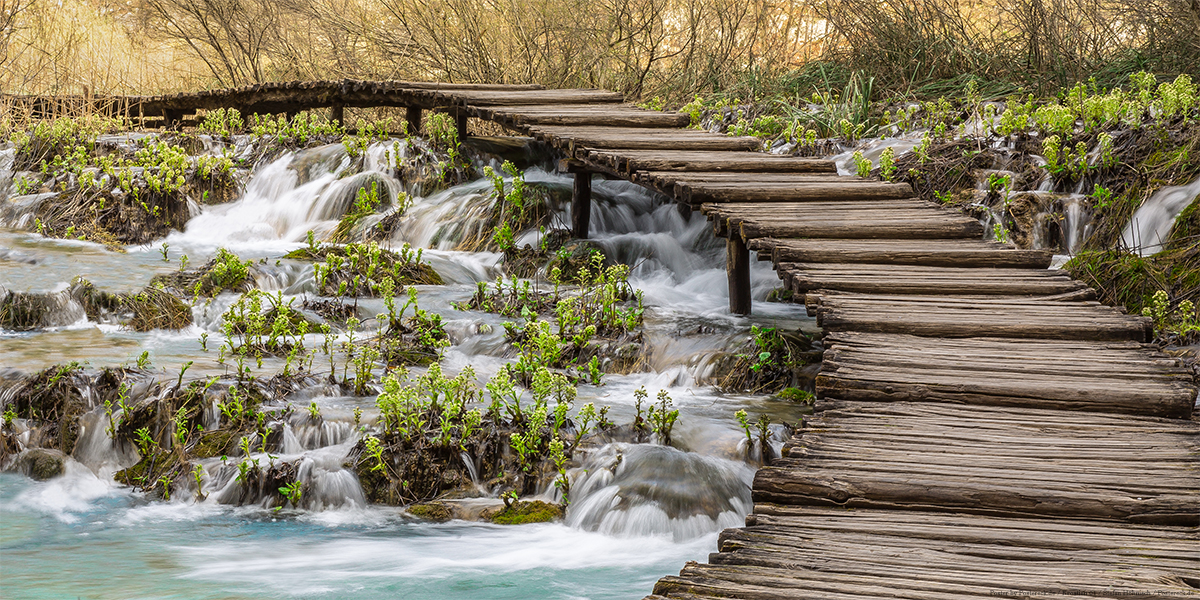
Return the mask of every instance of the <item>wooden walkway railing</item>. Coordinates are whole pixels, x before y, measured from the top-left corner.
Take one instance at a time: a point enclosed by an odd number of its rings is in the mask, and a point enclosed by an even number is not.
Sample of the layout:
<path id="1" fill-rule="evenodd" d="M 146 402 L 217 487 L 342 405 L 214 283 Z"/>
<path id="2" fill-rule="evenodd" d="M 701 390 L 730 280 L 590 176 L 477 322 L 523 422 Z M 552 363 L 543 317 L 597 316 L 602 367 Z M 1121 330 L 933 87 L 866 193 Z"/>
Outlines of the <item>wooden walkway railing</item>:
<path id="1" fill-rule="evenodd" d="M 235 106 L 250 111 L 289 112 L 323 106 L 406 106 L 418 125 L 422 109 L 454 113 L 465 135 L 467 117 L 490 120 L 542 140 L 563 154 L 562 169 L 576 174 L 573 224 L 576 236 L 587 237 L 591 176 L 600 173 L 642 184 L 710 217 L 716 235 L 727 238 L 731 312 L 750 312 L 749 259 L 771 260 L 787 286 L 802 298 L 827 335 L 816 413 L 785 446 L 784 457 L 758 472 L 752 489 L 755 506 L 745 528 L 726 530 L 708 564 L 689 563 L 678 576 L 661 579 L 650 599 L 870 598 L 959 599 L 1002 596 L 1200 598 L 1200 423 L 1189 419 L 1198 394 L 1193 375 L 1181 362 L 1146 344 L 1152 334 L 1150 320 L 1095 303 L 1093 291 L 1061 271 L 1049 270 L 1050 254 L 982 240 L 983 227 L 973 219 L 913 197 L 909 186 L 838 176 L 831 161 L 756 153 L 757 140 L 686 130 L 687 116 L 639 110 L 608 91 L 376 82 L 320 82 L 125 101 L 174 120 L 195 109 Z"/>

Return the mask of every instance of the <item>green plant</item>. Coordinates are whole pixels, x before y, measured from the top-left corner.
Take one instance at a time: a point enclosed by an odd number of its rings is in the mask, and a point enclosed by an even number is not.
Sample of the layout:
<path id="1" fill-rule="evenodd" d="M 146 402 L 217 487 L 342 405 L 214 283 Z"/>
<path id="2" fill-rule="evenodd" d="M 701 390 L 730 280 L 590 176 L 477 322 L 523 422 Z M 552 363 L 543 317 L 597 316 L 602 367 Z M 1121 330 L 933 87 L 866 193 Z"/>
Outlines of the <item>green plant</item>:
<path id="1" fill-rule="evenodd" d="M 230 108 L 219 108 L 205 112 L 204 119 L 197 129 L 203 132 L 223 137 L 227 137 L 242 130 L 245 125 L 240 112 L 236 109 Z"/>
<path id="2" fill-rule="evenodd" d="M 1109 208 L 1112 204 L 1112 193 L 1110 189 L 1104 187 L 1097 183 L 1094 187 L 1093 191 L 1090 196 L 1094 208 L 1099 211 Z"/>
<path id="3" fill-rule="evenodd" d="M 204 500 L 206 496 L 203 492 L 203 478 L 205 474 L 204 468 L 200 465 L 193 465 L 193 470 L 192 472 L 194 480 L 196 484 L 196 499 L 198 502 Z"/>
<path id="4" fill-rule="evenodd" d="M 382 472 L 386 472 L 386 465 L 382 456 L 383 450 L 379 439 L 373 436 L 368 436 L 364 438 L 365 454 L 371 459 L 372 465 L 370 468 L 371 471 Z"/>
<path id="5" fill-rule="evenodd" d="M 895 165 L 895 151 L 893 147 L 888 147 L 881 153 L 880 160 L 880 174 L 886 181 L 893 181 L 897 169 Z"/>
<path id="6" fill-rule="evenodd" d="M 143 370 L 147 369 L 151 366 L 151 362 L 149 358 L 149 351 L 143 351 L 136 360 L 136 368 Z"/>
<path id="7" fill-rule="evenodd" d="M 157 447 L 157 445 L 150 434 L 148 427 L 143 427 L 135 430 L 136 441 L 143 457 L 148 455 L 152 447 Z"/>
<path id="8" fill-rule="evenodd" d="M 294 507 L 298 507 L 302 497 L 302 482 L 297 480 L 287 485 L 278 488 L 279 493 Z"/>
<path id="9" fill-rule="evenodd" d="M 855 166 L 855 174 L 859 177 L 865 178 L 869 176 L 872 168 L 872 161 L 865 159 L 861 151 L 855 151 L 852 156 L 852 160 Z"/>
<path id="10" fill-rule="evenodd" d="M 744 409 L 740 409 L 734 413 L 735 418 L 745 434 L 747 438 L 747 442 L 751 444 L 753 440 L 751 428 L 749 424 L 748 415 Z"/>
<path id="11" fill-rule="evenodd" d="M 1010 241 L 1009 232 L 1002 223 L 994 223 L 992 232 L 994 240 L 1001 243 L 1009 243 Z"/>

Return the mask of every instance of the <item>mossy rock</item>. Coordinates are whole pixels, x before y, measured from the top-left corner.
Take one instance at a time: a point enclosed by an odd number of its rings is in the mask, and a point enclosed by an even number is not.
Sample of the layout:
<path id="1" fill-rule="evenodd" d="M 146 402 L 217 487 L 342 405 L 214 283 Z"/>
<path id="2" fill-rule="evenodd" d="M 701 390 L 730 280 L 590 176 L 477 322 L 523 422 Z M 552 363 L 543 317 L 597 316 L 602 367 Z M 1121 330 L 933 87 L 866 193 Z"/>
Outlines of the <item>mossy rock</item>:
<path id="1" fill-rule="evenodd" d="M 7 470 L 21 473 L 39 481 L 45 481 L 62 475 L 65 471 L 65 464 L 67 456 L 63 453 L 56 450 L 41 448 L 32 448 L 21 454 Z"/>
<path id="2" fill-rule="evenodd" d="M 429 521 L 440 523 L 449 521 L 453 519 L 453 513 L 448 506 L 443 503 L 437 502 L 430 502 L 410 506 L 407 510 L 408 513 L 418 518 Z"/>
<path id="3" fill-rule="evenodd" d="M 538 500 L 532 501 L 519 501 L 507 506 L 501 511 L 490 518 L 492 523 L 503 525 L 518 525 L 556 521 L 562 519 L 564 515 L 564 511 L 561 505 L 553 504 Z"/>
<path id="4" fill-rule="evenodd" d="M 785 288 L 777 288 L 770 291 L 766 299 L 767 302 L 773 302 L 786 303 L 795 301 L 796 297 L 793 291 Z"/>
<path id="5" fill-rule="evenodd" d="M 164 290 L 181 297 L 191 297 L 197 295 L 208 298 L 212 298 L 225 291 L 237 293 L 245 293 L 254 287 L 253 264 L 247 261 L 242 261 L 235 255 L 221 248 L 217 256 L 198 268 L 164 274 L 155 275 L 151 280 L 148 288 Z"/>

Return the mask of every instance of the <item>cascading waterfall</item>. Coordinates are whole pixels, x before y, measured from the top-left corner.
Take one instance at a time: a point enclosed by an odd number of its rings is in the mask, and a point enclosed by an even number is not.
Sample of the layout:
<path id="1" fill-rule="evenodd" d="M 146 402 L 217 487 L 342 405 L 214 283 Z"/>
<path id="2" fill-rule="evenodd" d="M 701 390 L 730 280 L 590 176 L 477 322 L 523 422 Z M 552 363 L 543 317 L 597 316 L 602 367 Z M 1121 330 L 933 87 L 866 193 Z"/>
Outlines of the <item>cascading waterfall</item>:
<path id="1" fill-rule="evenodd" d="M 670 446 L 610 444 L 590 454 L 583 465 L 572 490 L 574 500 L 568 511 L 567 523 L 575 527 L 616 535 L 670 534 L 676 540 L 691 539 L 715 530 L 738 526 L 750 507 L 750 483 L 754 472 L 745 463 L 682 452 Z"/>
<path id="2" fill-rule="evenodd" d="M 1165 187 L 1157 191 L 1139 207 L 1122 233 L 1122 242 L 1124 246 L 1136 251 L 1144 257 L 1160 252 L 1163 244 L 1170 236 L 1175 220 L 1183 210 L 1200 196 L 1200 177 L 1187 185 Z"/>
<path id="3" fill-rule="evenodd" d="M 0 473 L 0 508 L 7 527 L 85 527 L 93 537 L 76 539 L 65 551 L 78 563 L 99 542 L 121 549 L 130 562 L 112 566 L 113 572 L 137 573 L 153 596 L 186 584 L 216 594 L 261 594 L 279 584 L 320 595 L 371 597 L 386 593 L 378 573 L 409 582 L 479 581 L 470 597 L 497 580 L 517 581 L 525 594 L 562 597 L 558 584 L 528 583 L 530 570 L 545 569 L 570 582 L 569 595 L 612 587 L 612 595 L 625 595 L 710 550 L 719 529 L 739 524 L 750 507 L 749 486 L 753 470 L 741 460 L 736 441 L 743 435 L 729 416 L 739 408 L 764 411 L 763 398 L 727 397 L 699 384 L 714 355 L 744 340 L 749 322 L 728 315 L 722 246 L 701 214 L 688 215 L 633 184 L 598 179 L 594 182 L 590 240 L 614 259 L 633 266 L 631 285 L 645 291 L 648 308 L 645 327 L 651 372 L 607 376 L 604 387 L 581 386 L 578 401 L 608 405 L 616 423 L 633 419 L 632 390 L 668 388 L 683 413 L 674 438 L 691 452 L 650 444 L 613 443 L 580 450 L 566 522 L 500 530 L 488 525 L 413 523 L 400 511 L 368 504 L 355 474 L 344 466 L 350 451 L 378 417 L 372 397 L 348 397 L 320 381 L 290 397 L 295 410 L 270 418 L 266 440 L 253 436 L 251 454 L 199 459 L 200 490 L 188 476 L 175 481 L 170 502 L 148 502 L 111 482 L 113 472 L 138 463 L 138 450 L 112 442 L 104 406 L 91 406 L 64 476 L 39 483 Z M 286 153 L 253 171 L 241 197 L 229 204 L 200 207 L 185 229 L 162 240 L 169 248 L 133 247 L 120 256 L 77 243 L 2 232 L 21 245 L 9 252 L 37 266 L 40 276 L 13 280 L 45 292 L 65 305 L 54 323 L 72 327 L 32 332 L 40 353 L 1 344 L 0 349 L 26 370 L 69 348 L 95 348 L 94 364 L 131 364 L 143 348 L 151 351 L 153 376 L 170 379 L 184 361 L 194 361 L 187 377 L 224 374 L 230 367 L 216 363 L 221 314 L 238 298 L 232 293 L 194 303 L 195 325 L 182 331 L 137 333 L 87 321 L 64 287 L 81 270 L 103 288 L 140 289 L 153 274 L 177 270 L 182 254 L 198 265 L 223 246 L 254 262 L 256 287 L 299 303 L 314 291 L 310 265 L 277 258 L 303 245 L 308 230 L 320 237 L 334 229 L 362 186 L 377 182 L 384 207 L 359 225 L 369 227 L 388 214 L 400 193 L 413 194 L 411 206 L 397 222 L 390 244 L 426 247 L 424 256 L 448 283 L 443 286 L 420 286 L 421 307 L 442 314 L 454 345 L 447 352 L 442 368 L 454 371 L 471 364 L 484 379 L 511 359 L 498 316 L 451 309 L 448 303 L 468 298 L 476 283 L 499 275 L 497 253 L 455 251 L 456 240 L 481 234 L 491 204 L 489 180 L 474 181 L 427 195 L 392 179 L 389 151 L 404 147 L 391 140 L 368 147 L 359 173 L 340 144 Z M 242 460 L 281 469 L 303 485 L 298 510 L 264 511 L 276 491 L 260 480 L 238 477 Z M 806 320 L 802 306 L 764 305 L 755 323 L 793 327 Z M 550 188 L 561 201 L 569 193 L 571 178 L 535 167 L 525 170 L 526 181 Z M 761 298 L 779 282 L 768 264 L 753 262 L 754 295 Z M 463 455 L 477 494 L 495 494 L 472 456 Z M 39 573 L 45 556 L 32 551 L 17 559 L 22 572 Z M 374 557 L 361 563 L 391 567 L 368 573 L 335 556 Z M 170 568 L 149 568 L 137 556 L 170 554 Z M 203 426 L 214 430 L 221 419 L 217 405 L 204 406 Z M 587 575 L 600 568 L 631 574 L 600 583 Z M 570 203 L 560 202 L 552 219 L 560 227 L 570 223 Z M 359 299 L 364 315 L 383 311 L 379 299 Z M 433 585 L 430 597 L 454 597 L 449 583 Z M 519 233 L 519 243 L 537 243 L 538 231 Z M 198 350 L 200 334 L 210 334 L 208 353 Z M 137 595 L 136 583 L 110 595 Z M 151 391 L 141 388 L 131 394 L 131 405 Z M 100 592 L 62 588 L 65 596 Z M 319 418 L 303 409 L 310 402 L 319 407 Z"/>

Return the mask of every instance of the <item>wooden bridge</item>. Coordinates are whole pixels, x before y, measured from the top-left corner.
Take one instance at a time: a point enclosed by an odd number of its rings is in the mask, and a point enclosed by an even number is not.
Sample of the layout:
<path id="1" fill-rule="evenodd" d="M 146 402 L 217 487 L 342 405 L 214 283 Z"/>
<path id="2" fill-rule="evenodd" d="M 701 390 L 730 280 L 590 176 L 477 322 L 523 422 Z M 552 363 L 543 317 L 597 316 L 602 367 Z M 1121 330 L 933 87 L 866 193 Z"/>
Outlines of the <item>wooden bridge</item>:
<path id="1" fill-rule="evenodd" d="M 900 598 L 945 600 L 1002 596 L 1200 598 L 1200 424 L 1190 418 L 1198 394 L 1193 374 L 1181 362 L 1146 344 L 1152 336 L 1150 320 L 1096 303 L 1093 291 L 1061 271 L 1049 270 L 1050 254 L 983 240 L 978 221 L 913 197 L 909 186 L 836 175 L 832 162 L 757 153 L 758 140 L 687 130 L 688 116 L 641 110 L 602 90 L 547 90 L 532 86 L 467 86 L 387 82 L 316 82 L 161 97 L 117 99 L 127 110 L 177 121 L 195 110 L 229 105 L 248 111 L 281 113 L 328 106 L 337 118 L 346 106 L 404 106 L 417 126 L 423 109 L 450 111 L 465 136 L 469 117 L 489 120 L 543 141 L 563 153 L 562 169 L 576 173 L 572 227 L 579 238 L 587 235 L 591 177 L 596 173 L 640 183 L 710 217 L 716 235 L 726 238 L 731 312 L 750 312 L 749 259 L 769 260 L 827 333 L 815 414 L 785 446 L 784 457 L 758 472 L 753 485 L 754 508 L 745 528 L 726 530 L 707 564 L 691 563 L 656 585 L 651 599 Z"/>

